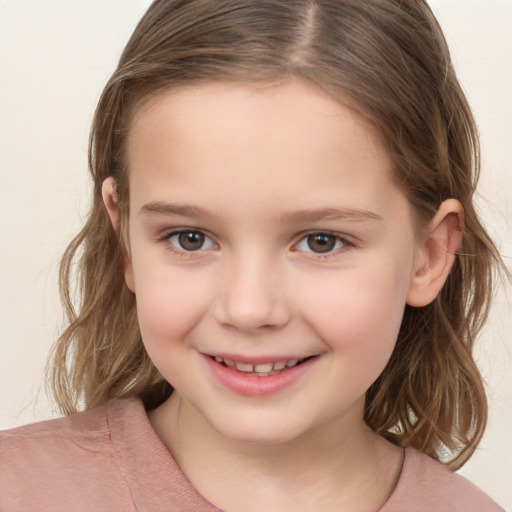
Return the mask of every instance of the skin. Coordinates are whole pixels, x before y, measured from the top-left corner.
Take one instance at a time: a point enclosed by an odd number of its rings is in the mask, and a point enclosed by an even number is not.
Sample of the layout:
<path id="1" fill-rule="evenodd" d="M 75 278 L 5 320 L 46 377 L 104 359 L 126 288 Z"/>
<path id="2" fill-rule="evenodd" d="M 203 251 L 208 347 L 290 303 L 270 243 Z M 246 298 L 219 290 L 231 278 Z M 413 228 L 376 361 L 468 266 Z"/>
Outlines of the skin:
<path id="1" fill-rule="evenodd" d="M 191 482 L 205 498 L 224 510 L 330 510 L 373 511 L 382 506 L 396 485 L 402 462 L 402 451 L 373 433 L 363 422 L 365 392 L 383 370 L 393 350 L 406 303 L 419 307 L 432 301 L 444 283 L 460 240 L 462 209 L 456 200 L 445 201 L 428 228 L 416 234 L 409 202 L 392 178 L 392 165 L 375 132 L 357 114 L 315 88 L 295 80 L 280 84 L 257 87 L 225 83 L 193 86 L 163 94 L 147 103 L 133 119 L 127 146 L 130 191 L 129 238 L 125 272 L 126 284 L 135 293 L 142 337 L 151 360 L 175 389 L 169 400 L 149 415 L 150 421 Z M 266 396 L 244 396 L 221 385 L 211 373 L 205 355 L 229 354 L 239 358 L 276 360 L 316 356 L 306 372 L 281 391 Z M 114 182 L 108 178 L 103 187 L 104 201 L 115 228 L 120 229 Z M 204 243 L 186 251 L 176 230 L 205 234 Z M 322 233 L 334 247 L 326 253 L 318 253 L 314 236 Z"/>

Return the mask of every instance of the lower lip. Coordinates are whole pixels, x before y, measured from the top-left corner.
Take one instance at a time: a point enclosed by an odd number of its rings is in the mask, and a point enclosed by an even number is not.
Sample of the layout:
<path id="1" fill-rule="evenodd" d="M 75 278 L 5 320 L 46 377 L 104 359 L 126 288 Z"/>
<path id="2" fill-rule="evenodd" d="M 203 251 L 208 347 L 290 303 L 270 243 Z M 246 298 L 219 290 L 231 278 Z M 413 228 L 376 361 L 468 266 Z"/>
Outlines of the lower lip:
<path id="1" fill-rule="evenodd" d="M 224 366 L 208 356 L 205 356 L 211 372 L 218 382 L 227 388 L 242 395 L 251 396 L 262 396 L 276 393 L 290 386 L 309 370 L 318 357 L 313 357 L 297 366 L 289 368 L 275 375 L 267 376 L 258 376 L 238 371 L 232 368 Z"/>

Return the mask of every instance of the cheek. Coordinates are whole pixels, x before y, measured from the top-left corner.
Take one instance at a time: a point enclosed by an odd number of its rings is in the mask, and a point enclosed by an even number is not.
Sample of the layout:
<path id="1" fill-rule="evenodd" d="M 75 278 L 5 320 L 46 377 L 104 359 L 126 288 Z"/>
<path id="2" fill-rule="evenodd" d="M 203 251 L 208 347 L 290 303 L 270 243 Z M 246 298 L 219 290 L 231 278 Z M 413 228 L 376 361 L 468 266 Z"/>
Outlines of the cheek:
<path id="1" fill-rule="evenodd" d="M 408 281 L 401 272 L 380 266 L 358 270 L 354 269 L 343 271 L 335 278 L 328 276 L 323 279 L 316 279 L 309 288 L 310 293 L 302 295 L 304 316 L 325 343 L 335 350 L 351 351 L 365 359 L 366 365 L 373 358 L 385 363 L 393 350 L 403 316 L 408 285 Z"/>
<path id="2" fill-rule="evenodd" d="M 165 268 L 153 267 L 135 273 L 137 310 L 142 337 L 146 346 L 168 346 L 184 339 L 188 333 L 202 318 L 208 305 L 208 292 L 198 279 L 191 279 L 190 275 L 172 271 Z"/>

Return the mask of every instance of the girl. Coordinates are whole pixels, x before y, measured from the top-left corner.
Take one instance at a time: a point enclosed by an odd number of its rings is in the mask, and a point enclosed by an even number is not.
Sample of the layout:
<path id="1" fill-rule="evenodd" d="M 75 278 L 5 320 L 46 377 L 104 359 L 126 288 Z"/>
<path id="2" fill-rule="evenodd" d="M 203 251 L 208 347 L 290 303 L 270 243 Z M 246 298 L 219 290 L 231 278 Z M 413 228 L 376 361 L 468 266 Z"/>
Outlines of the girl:
<path id="1" fill-rule="evenodd" d="M 497 511 L 502 509 L 469 482 L 452 473 L 472 455 L 486 427 L 486 401 L 482 381 L 471 355 L 474 339 L 486 316 L 492 287 L 492 268 L 502 261 L 474 211 L 473 194 L 478 171 L 478 143 L 473 119 L 456 79 L 440 29 L 425 1 L 278 0 L 156 0 L 138 25 L 100 99 L 91 133 L 90 166 L 94 181 L 94 199 L 89 219 L 64 256 L 61 271 L 64 301 L 71 322 L 53 352 L 52 385 L 59 405 L 68 417 L 3 433 L 0 484 L 2 511 L 205 510 Z M 69 289 L 77 259 L 81 296 L 75 311 Z"/>

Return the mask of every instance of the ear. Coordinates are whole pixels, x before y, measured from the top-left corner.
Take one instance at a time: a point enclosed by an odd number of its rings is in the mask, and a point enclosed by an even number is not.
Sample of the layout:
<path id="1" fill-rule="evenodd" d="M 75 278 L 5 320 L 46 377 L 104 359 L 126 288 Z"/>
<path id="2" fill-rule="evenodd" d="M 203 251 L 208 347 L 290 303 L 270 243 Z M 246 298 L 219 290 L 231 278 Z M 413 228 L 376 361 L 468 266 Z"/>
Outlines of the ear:
<path id="1" fill-rule="evenodd" d="M 462 241 L 463 221 L 463 208 L 459 201 L 452 198 L 443 202 L 428 227 L 427 234 L 422 237 L 417 249 L 413 272 L 407 296 L 407 304 L 416 307 L 422 307 L 432 302 L 441 290 L 448 276 Z"/>
<path id="2" fill-rule="evenodd" d="M 121 214 L 118 204 L 119 200 L 117 192 L 117 184 L 113 177 L 109 177 L 104 180 L 102 187 L 102 198 L 110 219 L 113 228 L 119 241 L 121 237 Z M 126 284 L 131 291 L 135 294 L 135 287 L 132 261 L 128 249 L 125 245 L 123 248 L 124 258 L 124 275 Z"/>

